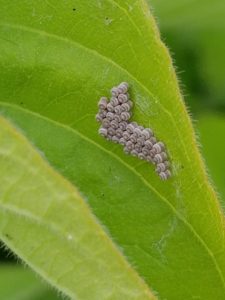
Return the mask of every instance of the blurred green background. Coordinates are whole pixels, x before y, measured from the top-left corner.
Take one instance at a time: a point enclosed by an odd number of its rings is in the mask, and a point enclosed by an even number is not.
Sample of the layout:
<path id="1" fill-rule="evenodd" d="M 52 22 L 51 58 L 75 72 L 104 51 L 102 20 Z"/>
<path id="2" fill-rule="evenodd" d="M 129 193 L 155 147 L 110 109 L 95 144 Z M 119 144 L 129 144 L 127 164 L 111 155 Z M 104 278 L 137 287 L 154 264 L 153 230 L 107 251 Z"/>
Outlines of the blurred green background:
<path id="1" fill-rule="evenodd" d="M 155 16 L 161 32 L 162 39 L 169 48 L 176 68 L 182 92 L 185 97 L 186 104 L 191 115 L 203 156 L 204 157 L 211 180 L 219 196 L 222 206 L 225 206 L 225 91 L 225 0 L 175 0 L 171 1 L 159 0 L 148 0 Z M 59 295 L 53 291 L 35 275 L 28 270 L 22 267 L 9 251 L 5 250 L 0 243 L 0 300 L 43 300 L 60 299 Z"/>

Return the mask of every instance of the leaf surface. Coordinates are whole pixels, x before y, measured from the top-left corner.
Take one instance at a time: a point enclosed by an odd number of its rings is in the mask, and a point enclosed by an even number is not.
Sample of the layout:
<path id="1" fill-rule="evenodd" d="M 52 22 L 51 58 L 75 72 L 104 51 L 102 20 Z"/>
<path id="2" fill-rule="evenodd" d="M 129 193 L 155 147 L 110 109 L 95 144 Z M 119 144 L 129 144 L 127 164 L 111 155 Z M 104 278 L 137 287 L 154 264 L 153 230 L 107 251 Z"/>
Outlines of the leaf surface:
<path id="1" fill-rule="evenodd" d="M 170 58 L 167 50 L 160 40 L 158 31 L 145 1 L 76 1 L 57 1 L 21 1 L 19 8 L 15 1 L 2 1 L 0 59 L 2 79 L 0 83 L 1 99 L 1 112 L 16 124 L 33 144 L 42 151 L 49 162 L 66 178 L 80 190 L 96 216 L 107 229 L 111 237 L 122 249 L 130 263 L 162 299 L 191 299 L 195 297 L 202 299 L 222 299 L 225 294 L 224 220 L 214 192 L 208 181 L 196 144 L 191 123 L 185 109 Z M 98 99 L 103 95 L 108 96 L 110 88 L 122 81 L 129 81 L 131 96 L 135 104 L 133 119 L 144 126 L 152 128 L 158 138 L 166 144 L 172 164 L 173 177 L 166 182 L 161 182 L 149 164 L 124 154 L 120 146 L 103 140 L 97 133 L 98 125 L 95 121 Z"/>
<path id="2" fill-rule="evenodd" d="M 0 136 L 1 146 L 0 155 L 1 175 L 0 188 L 1 192 L 0 207 L 0 236 L 3 241 L 42 276 L 49 282 L 67 295 L 74 299 L 155 299 L 142 280 L 129 265 L 100 226 L 87 205 L 72 185 L 52 170 L 49 166 L 31 146 L 28 141 L 2 118 L 0 118 Z"/>

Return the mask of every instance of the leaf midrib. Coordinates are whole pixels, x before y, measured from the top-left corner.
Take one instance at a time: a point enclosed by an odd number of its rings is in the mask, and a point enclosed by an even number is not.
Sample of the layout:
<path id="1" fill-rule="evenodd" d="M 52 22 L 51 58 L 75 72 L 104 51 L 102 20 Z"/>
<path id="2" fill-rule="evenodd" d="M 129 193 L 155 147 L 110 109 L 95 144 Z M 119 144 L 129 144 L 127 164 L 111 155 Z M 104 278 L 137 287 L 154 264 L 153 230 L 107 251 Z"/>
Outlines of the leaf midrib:
<path id="1" fill-rule="evenodd" d="M 221 270 L 213 253 L 201 237 L 194 228 L 176 209 L 161 193 L 150 184 L 148 182 L 142 175 L 118 156 L 114 153 L 106 149 L 97 143 L 93 140 L 87 137 L 75 129 L 68 126 L 57 121 L 50 119 L 47 117 L 40 114 L 27 109 L 22 108 L 17 105 L 4 102 L 0 101 L 3 106 L 8 106 L 34 116 L 34 117 L 42 119 L 56 126 L 64 129 L 71 132 L 76 135 L 83 139 L 89 143 L 90 143 L 118 161 L 122 164 L 141 180 L 145 186 L 159 197 L 172 211 L 177 217 L 190 231 L 194 236 L 200 243 L 211 258 L 220 277 L 223 284 L 225 290 L 225 286 L 223 274 Z"/>

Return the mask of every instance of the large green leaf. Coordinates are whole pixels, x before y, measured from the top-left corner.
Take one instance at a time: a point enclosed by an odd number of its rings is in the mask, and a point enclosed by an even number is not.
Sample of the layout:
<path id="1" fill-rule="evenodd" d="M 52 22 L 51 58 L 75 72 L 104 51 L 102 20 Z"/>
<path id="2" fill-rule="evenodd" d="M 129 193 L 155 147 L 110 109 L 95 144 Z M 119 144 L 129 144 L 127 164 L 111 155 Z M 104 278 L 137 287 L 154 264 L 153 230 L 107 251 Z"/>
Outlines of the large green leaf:
<path id="1" fill-rule="evenodd" d="M 224 220 L 214 192 L 209 184 L 195 141 L 191 123 L 187 115 L 178 87 L 176 78 L 167 49 L 160 40 L 156 26 L 144 1 L 58 1 L 21 1 L 19 6 L 13 1 L 1 0 L 0 59 L 2 79 L 0 83 L 2 113 L 13 121 L 40 150 L 51 164 L 64 176 L 77 186 L 88 202 L 94 213 L 108 231 L 113 240 L 121 247 L 126 257 L 144 279 L 158 294 L 161 299 L 224 299 L 225 293 Z M 141 124 L 153 128 L 157 137 L 167 145 L 171 160 L 173 177 L 166 182 L 161 182 L 150 165 L 137 159 L 125 155 L 119 145 L 114 145 L 98 136 L 95 118 L 98 99 L 101 95 L 108 95 L 109 88 L 123 80 L 130 82 L 131 94 L 135 104 L 133 118 Z"/>
<path id="2" fill-rule="evenodd" d="M 48 281 L 73 299 L 124 299 L 145 300 L 156 299 L 152 295 L 143 281 L 129 265 L 103 230 L 84 201 L 73 186 L 52 170 L 49 166 L 31 146 L 26 139 L 22 136 L 2 118 L 0 118 L 0 138 L 1 144 L 0 157 L 1 173 L 0 188 L 1 192 L 0 207 L 0 237 L 13 250 Z"/>

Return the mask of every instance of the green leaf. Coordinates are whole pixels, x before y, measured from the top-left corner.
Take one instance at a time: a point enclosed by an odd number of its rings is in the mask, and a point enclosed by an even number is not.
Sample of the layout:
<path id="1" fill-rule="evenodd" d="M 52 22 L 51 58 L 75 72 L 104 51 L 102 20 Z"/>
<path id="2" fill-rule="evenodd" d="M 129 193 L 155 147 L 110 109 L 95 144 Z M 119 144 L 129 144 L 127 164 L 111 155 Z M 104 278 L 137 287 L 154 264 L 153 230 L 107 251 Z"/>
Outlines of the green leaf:
<path id="1" fill-rule="evenodd" d="M 122 249 L 125 256 L 151 288 L 158 293 L 160 299 L 176 300 L 196 298 L 205 299 L 224 299 L 225 292 L 224 220 L 214 192 L 208 181 L 196 144 L 192 127 L 181 97 L 173 67 L 167 50 L 160 40 L 155 23 L 144 1 L 86 1 L 21 1 L 19 6 L 12 1 L 1 0 L 0 59 L 2 79 L 0 85 L 2 114 L 11 119 L 59 172 L 80 190 L 94 213 L 107 230 L 109 236 Z M 98 125 L 95 121 L 99 96 L 110 94 L 108 89 L 122 81 L 129 81 L 131 96 L 135 104 L 133 119 L 144 126 L 152 128 L 159 139 L 166 143 L 170 156 L 173 177 L 166 182 L 162 182 L 149 164 L 124 154 L 121 147 L 104 140 L 97 133 Z"/>
<path id="2" fill-rule="evenodd" d="M 0 136 L 1 146 L 0 155 L 1 175 L 0 188 L 1 192 L 0 209 L 0 234 L 3 241 L 48 281 L 73 299 L 155 299 L 142 280 L 129 265 L 105 233 L 93 215 L 85 202 L 79 195 L 74 187 L 55 172 L 49 166 L 31 146 L 28 141 L 2 118 L 0 118 Z"/>
<path id="3" fill-rule="evenodd" d="M 198 129 L 200 134 L 200 140 L 202 144 L 202 151 L 206 160 L 207 165 L 209 169 L 209 172 L 218 189 L 219 195 L 221 195 L 222 206 L 224 207 L 225 201 L 225 193 L 224 176 L 225 154 L 225 141 L 224 137 L 225 127 L 225 121 L 223 115 L 204 114 L 199 117 L 198 125 Z"/>
<path id="4" fill-rule="evenodd" d="M 12 265 L 0 265 L 0 280 L 1 284 L 0 289 L 0 298 L 6 300 L 41 300 L 45 299 L 52 300 L 56 300 L 60 298 L 56 294 L 49 290 L 44 283 L 40 282 L 32 272 L 26 269 L 26 270 L 20 266 Z"/>

